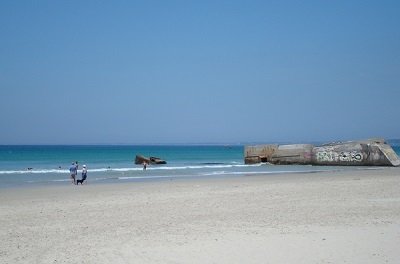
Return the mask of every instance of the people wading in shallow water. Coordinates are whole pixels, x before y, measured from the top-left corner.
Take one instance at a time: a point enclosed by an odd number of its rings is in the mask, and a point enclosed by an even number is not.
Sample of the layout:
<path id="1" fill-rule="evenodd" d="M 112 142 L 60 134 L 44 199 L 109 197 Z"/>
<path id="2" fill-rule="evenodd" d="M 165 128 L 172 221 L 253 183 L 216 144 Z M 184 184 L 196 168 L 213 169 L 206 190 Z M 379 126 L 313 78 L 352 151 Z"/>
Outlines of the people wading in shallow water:
<path id="1" fill-rule="evenodd" d="M 86 165 L 83 165 L 82 173 L 82 177 L 81 180 L 77 180 L 77 186 L 80 182 L 81 184 L 82 185 L 87 178 L 87 170 Z"/>
<path id="2" fill-rule="evenodd" d="M 70 171 L 70 175 L 72 182 L 72 184 L 76 184 L 76 178 L 78 166 L 77 164 L 73 162 L 69 169 Z"/>
<path id="3" fill-rule="evenodd" d="M 143 163 L 143 170 L 146 170 L 147 168 L 147 163 L 145 160 Z"/>

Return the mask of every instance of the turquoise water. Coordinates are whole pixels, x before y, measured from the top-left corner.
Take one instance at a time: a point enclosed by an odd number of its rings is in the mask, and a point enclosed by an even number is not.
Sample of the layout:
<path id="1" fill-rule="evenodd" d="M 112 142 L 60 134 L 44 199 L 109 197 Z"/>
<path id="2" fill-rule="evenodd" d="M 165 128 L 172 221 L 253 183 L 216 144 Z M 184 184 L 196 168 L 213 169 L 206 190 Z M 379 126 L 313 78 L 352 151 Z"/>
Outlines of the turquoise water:
<path id="1" fill-rule="evenodd" d="M 273 173 L 302 172 L 310 172 L 332 170 L 338 170 L 339 167 L 296 166 L 244 165 L 243 156 L 244 147 L 239 145 L 232 146 L 0 146 L 0 187 L 60 184 L 69 184 L 69 167 L 73 161 L 78 161 L 81 169 L 84 163 L 88 168 L 88 178 L 91 183 L 100 183 L 165 179 L 181 177 L 211 177 L 252 175 Z M 141 165 L 134 165 L 135 154 L 160 157 L 168 162 L 164 165 L 150 165 L 145 172 Z M 399 155 L 400 145 L 396 141 L 392 146 Z"/>

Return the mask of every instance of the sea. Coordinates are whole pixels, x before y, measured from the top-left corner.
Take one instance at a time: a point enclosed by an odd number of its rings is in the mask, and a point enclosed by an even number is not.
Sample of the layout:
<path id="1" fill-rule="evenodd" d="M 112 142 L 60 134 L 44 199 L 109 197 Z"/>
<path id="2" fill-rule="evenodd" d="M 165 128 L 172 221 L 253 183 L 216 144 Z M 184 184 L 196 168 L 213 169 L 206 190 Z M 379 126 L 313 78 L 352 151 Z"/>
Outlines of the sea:
<path id="1" fill-rule="evenodd" d="M 0 188 L 39 186 L 48 185 L 72 185 L 69 176 L 69 168 L 73 162 L 77 161 L 79 165 L 78 178 L 79 179 L 83 164 L 88 168 L 88 184 L 108 184 L 120 182 L 154 181 L 171 180 L 181 178 L 201 178 L 261 176 L 265 177 L 271 174 L 314 172 L 359 169 L 366 168 L 299 165 L 274 165 L 264 164 L 248 165 L 244 164 L 244 145 L 69 145 L 65 146 L 57 145 L 0 145 Z M 167 164 L 159 165 L 149 165 L 145 171 L 142 165 L 136 165 L 134 161 L 136 155 L 151 156 L 160 158 L 167 161 Z M 397 154 L 400 155 L 400 140 L 389 141 Z"/>

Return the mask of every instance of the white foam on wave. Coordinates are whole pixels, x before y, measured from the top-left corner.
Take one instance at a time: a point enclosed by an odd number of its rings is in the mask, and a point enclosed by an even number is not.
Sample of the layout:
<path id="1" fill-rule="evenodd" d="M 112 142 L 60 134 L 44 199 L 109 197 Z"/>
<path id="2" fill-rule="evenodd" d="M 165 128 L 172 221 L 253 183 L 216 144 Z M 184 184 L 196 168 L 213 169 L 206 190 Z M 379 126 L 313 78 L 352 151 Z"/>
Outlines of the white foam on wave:
<path id="1" fill-rule="evenodd" d="M 269 174 L 287 174 L 306 173 L 310 173 L 327 172 L 331 170 L 283 170 L 281 171 L 237 171 L 233 172 L 221 171 L 216 171 L 208 173 L 203 173 L 200 175 L 208 176 L 227 175 L 249 175 L 264 174 L 262 175 Z"/>
<path id="2" fill-rule="evenodd" d="M 263 164 L 248 165 L 244 164 L 217 164 L 215 165 L 197 165 L 175 166 L 148 166 L 147 170 L 155 171 L 160 170 L 171 170 L 202 169 L 221 169 L 225 168 L 246 167 L 257 167 Z M 69 170 L 63 169 L 33 169 L 31 170 L 0 170 L 0 175 L 9 174 L 69 174 Z M 119 172 L 142 171 L 143 169 L 141 166 L 139 167 L 112 168 L 92 168 L 94 169 L 89 168 L 87 172 L 113 172 L 111 171 Z M 80 169 L 77 173 L 81 173 Z"/>
<path id="3" fill-rule="evenodd" d="M 55 182 L 69 182 L 72 180 L 70 179 L 58 179 L 54 180 L 51 181 Z"/>
<path id="4" fill-rule="evenodd" d="M 170 176 L 161 176 L 157 175 L 159 176 L 138 176 L 122 177 L 117 177 L 118 180 L 124 180 L 141 179 L 148 179 L 165 178 L 173 178 Z"/>
<path id="5" fill-rule="evenodd" d="M 217 164 L 215 165 L 197 165 L 177 166 L 173 166 L 153 167 L 147 167 L 148 170 L 175 170 L 194 169 L 218 169 L 225 168 L 244 167 L 253 167 L 262 166 L 258 164 L 256 165 L 252 165 L 238 164 L 240 165 L 232 164 Z"/>
<path id="6" fill-rule="evenodd" d="M 115 179 L 122 180 L 126 180 L 143 179 L 148 179 L 167 178 L 181 178 L 204 177 L 207 175 L 199 174 L 188 174 L 186 175 L 157 175 L 139 176 L 128 176 L 118 177 Z"/>
<path id="7" fill-rule="evenodd" d="M 55 173 L 62 174 L 69 173 L 69 171 L 68 170 L 50 169 L 48 170 L 44 169 L 40 169 L 38 170 L 10 170 L 0 171 L 0 174 L 38 174 Z"/>

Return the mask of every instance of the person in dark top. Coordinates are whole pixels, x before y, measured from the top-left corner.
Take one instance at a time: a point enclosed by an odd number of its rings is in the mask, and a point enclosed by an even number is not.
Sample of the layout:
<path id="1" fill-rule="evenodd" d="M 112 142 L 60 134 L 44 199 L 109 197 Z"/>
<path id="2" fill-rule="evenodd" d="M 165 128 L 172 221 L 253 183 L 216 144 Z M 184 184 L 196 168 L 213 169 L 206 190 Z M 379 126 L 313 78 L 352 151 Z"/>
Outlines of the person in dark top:
<path id="1" fill-rule="evenodd" d="M 81 183 L 81 186 L 87 178 L 87 170 L 86 165 L 83 165 L 82 172 L 82 176 L 81 180 L 77 180 L 77 184 Z"/>

